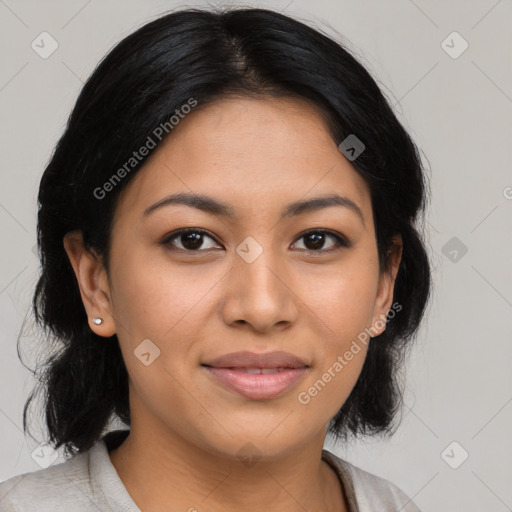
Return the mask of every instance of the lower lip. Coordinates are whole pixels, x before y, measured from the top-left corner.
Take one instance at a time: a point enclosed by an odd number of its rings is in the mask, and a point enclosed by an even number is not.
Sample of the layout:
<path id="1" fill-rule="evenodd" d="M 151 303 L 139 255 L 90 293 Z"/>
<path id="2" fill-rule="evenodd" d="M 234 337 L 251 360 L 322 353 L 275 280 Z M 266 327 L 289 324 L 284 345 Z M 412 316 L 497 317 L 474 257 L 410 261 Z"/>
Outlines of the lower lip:
<path id="1" fill-rule="evenodd" d="M 263 374 L 251 374 L 233 369 L 208 367 L 205 366 L 206 370 L 226 387 L 249 399 L 256 400 L 266 400 L 274 398 L 284 393 L 294 386 L 304 375 L 307 369 L 306 367 L 298 368 L 289 368 L 279 372 Z"/>

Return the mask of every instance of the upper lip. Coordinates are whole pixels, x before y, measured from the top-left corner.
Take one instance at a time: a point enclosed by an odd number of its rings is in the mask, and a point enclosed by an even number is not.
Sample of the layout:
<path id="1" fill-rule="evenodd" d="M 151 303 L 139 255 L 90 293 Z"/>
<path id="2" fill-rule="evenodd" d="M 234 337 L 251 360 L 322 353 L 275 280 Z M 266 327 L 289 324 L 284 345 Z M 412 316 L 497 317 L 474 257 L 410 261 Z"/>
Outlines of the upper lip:
<path id="1" fill-rule="evenodd" d="M 300 368 L 309 366 L 303 360 L 296 356 L 287 352 L 279 351 L 264 353 L 257 353 L 245 351 L 226 354 L 211 360 L 202 365 L 220 368 L 259 368 L 263 369 L 282 368 Z"/>

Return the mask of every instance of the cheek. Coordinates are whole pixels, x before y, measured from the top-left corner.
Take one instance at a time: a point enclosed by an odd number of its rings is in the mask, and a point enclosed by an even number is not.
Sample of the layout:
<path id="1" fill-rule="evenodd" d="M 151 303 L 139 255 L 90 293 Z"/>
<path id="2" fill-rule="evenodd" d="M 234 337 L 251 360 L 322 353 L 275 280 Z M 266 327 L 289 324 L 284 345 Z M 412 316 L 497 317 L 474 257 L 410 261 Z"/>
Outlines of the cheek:
<path id="1" fill-rule="evenodd" d="M 372 320 L 378 284 L 378 271 L 375 260 L 354 253 L 353 255 L 329 271 L 322 269 L 302 274 L 303 298 L 308 307 L 326 327 L 326 331 L 330 334 L 329 339 L 335 338 L 332 349 L 342 350 L 344 343 L 355 337 L 366 328 L 370 326 Z"/>
<path id="2" fill-rule="evenodd" d="M 187 387 L 190 377 L 188 373 L 200 358 L 200 348 L 208 341 L 205 337 L 205 319 L 212 315 L 212 309 L 218 289 L 215 285 L 219 283 L 225 272 L 192 271 L 188 268 L 180 268 L 165 261 L 156 263 L 148 258 L 142 261 L 132 256 L 125 259 L 122 266 L 117 266 L 115 306 L 116 316 L 123 328 L 117 329 L 123 356 L 130 378 L 141 400 L 157 414 L 160 400 L 160 409 L 162 400 L 154 397 L 163 397 L 167 405 L 163 410 L 182 410 L 183 404 L 190 400 L 189 395 L 183 393 L 183 386 Z M 145 367 L 144 357 L 149 364 Z"/>
<path id="3" fill-rule="evenodd" d="M 123 259 L 120 265 L 117 264 L 114 284 L 115 294 L 114 298 L 115 313 L 118 320 L 135 339 L 152 338 L 165 345 L 173 333 L 181 330 L 191 322 L 189 318 L 197 310 L 201 310 L 201 303 L 222 277 L 218 272 L 196 271 L 189 267 L 172 264 L 161 256 L 152 259 L 142 252 L 139 258 L 135 252 Z"/>
<path id="4" fill-rule="evenodd" d="M 302 385 L 297 394 L 297 401 L 303 413 L 328 420 L 335 415 L 346 400 L 359 378 L 365 359 L 370 338 L 367 330 L 371 324 L 375 294 L 373 279 L 369 273 L 365 275 L 340 275 L 325 280 L 323 289 L 316 288 L 317 292 L 308 294 L 309 307 L 320 320 L 317 324 L 324 327 L 325 336 L 318 340 L 319 345 L 315 353 L 315 367 L 309 379 Z"/>
<path id="5" fill-rule="evenodd" d="M 344 355 L 346 351 L 328 358 L 325 365 L 317 368 L 314 374 L 297 392 L 297 410 L 306 422 L 311 418 L 320 418 L 324 424 L 335 416 L 346 401 L 356 383 L 361 371 L 366 355 L 366 345 L 359 343 L 358 353 L 354 354 L 349 350 L 351 359 L 347 360 Z"/>
<path id="6" fill-rule="evenodd" d="M 191 350 L 203 340 L 202 327 L 205 315 L 204 306 L 207 302 L 208 293 L 220 278 L 207 273 L 192 272 L 173 267 L 165 261 L 157 262 L 136 257 L 132 254 L 116 267 L 114 300 L 116 319 L 119 323 L 118 335 L 123 356 L 131 384 L 136 392 L 132 396 L 136 408 L 148 409 L 155 417 L 159 417 L 166 423 L 179 423 L 183 420 L 174 412 L 192 408 L 194 414 L 201 414 L 200 410 L 190 398 L 187 372 L 190 368 L 183 363 L 189 359 Z"/>
<path id="7" fill-rule="evenodd" d="M 370 338 L 367 330 L 371 325 L 378 283 L 378 271 L 377 260 L 362 254 L 354 254 L 331 272 L 319 271 L 305 279 L 304 297 L 307 297 L 308 309 L 314 312 L 317 324 L 324 334 L 319 341 L 321 347 L 315 353 L 316 364 L 315 371 L 299 390 L 303 394 L 298 396 L 298 402 L 310 412 L 322 416 L 327 413 L 334 415 L 345 401 L 356 383 L 364 363 Z"/>

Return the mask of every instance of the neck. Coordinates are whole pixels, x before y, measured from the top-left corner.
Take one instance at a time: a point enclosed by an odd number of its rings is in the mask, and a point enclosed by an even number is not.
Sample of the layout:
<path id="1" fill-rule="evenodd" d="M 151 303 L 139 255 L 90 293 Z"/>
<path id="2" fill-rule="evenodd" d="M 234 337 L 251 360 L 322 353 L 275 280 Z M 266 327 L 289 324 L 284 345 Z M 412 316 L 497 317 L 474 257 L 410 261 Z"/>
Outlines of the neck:
<path id="1" fill-rule="evenodd" d="M 140 509 L 149 512 L 176 510 L 194 512 L 203 510 L 228 512 L 244 510 L 248 512 L 265 511 L 301 512 L 312 510 L 323 510 L 329 512 L 346 512 L 348 508 L 339 480 L 333 470 L 321 457 L 325 433 L 320 433 L 315 439 L 296 450 L 277 457 L 269 457 L 259 453 L 253 457 L 232 457 L 202 449 L 167 431 L 161 432 L 153 427 L 149 430 L 132 423 L 129 435 L 121 445 L 109 453 L 110 459 L 129 494 Z M 250 443 L 246 449 L 250 453 Z"/>

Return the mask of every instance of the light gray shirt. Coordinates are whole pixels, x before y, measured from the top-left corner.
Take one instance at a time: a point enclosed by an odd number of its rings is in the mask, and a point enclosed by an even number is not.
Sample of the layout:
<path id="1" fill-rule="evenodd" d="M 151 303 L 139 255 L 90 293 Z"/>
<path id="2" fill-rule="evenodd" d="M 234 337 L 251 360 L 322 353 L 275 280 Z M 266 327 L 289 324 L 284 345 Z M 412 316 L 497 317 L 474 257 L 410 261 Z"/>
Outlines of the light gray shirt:
<path id="1" fill-rule="evenodd" d="M 61 463 L 43 469 L 13 477 L 0 484 L 0 512 L 141 512 L 128 493 L 110 460 L 108 452 L 121 444 L 130 430 L 118 430 L 109 433 L 98 441 L 86 452 L 74 456 Z M 345 461 L 324 449 L 321 457 L 332 466 L 339 478 L 348 500 L 350 512 L 421 512 L 414 504 L 397 486 L 382 478 L 367 472 Z"/>

